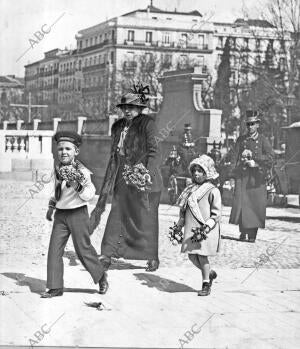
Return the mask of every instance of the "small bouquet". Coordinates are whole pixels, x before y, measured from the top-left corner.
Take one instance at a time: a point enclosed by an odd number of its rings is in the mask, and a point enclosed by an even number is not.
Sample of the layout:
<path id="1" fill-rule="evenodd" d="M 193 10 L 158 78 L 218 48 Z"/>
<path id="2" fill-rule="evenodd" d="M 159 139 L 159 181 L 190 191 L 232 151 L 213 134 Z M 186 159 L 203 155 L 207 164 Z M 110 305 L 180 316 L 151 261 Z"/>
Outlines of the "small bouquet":
<path id="1" fill-rule="evenodd" d="M 85 177 L 84 175 L 78 167 L 78 165 L 76 162 L 75 164 L 67 165 L 63 166 L 59 168 L 58 173 L 61 179 L 66 181 L 67 183 L 67 187 L 71 186 L 70 185 L 69 183 L 75 181 L 81 184 L 84 183 L 85 179 Z"/>
<path id="2" fill-rule="evenodd" d="M 169 228 L 169 236 L 168 236 L 173 245 L 181 244 L 183 240 L 183 234 L 181 230 L 181 227 L 179 226 L 174 222 L 174 224 L 173 226 Z"/>
<path id="3" fill-rule="evenodd" d="M 152 183 L 150 174 L 146 167 L 141 163 L 140 163 L 133 166 L 127 165 L 124 166 L 124 170 L 122 174 L 126 184 L 129 185 L 134 186 L 138 191 L 143 192 L 149 191 L 151 188 Z"/>
<path id="4" fill-rule="evenodd" d="M 252 160 L 252 151 L 247 149 L 246 149 L 242 152 L 241 157 L 241 161 L 243 165 L 243 169 L 247 169 L 246 162 L 250 160 Z"/>
<path id="5" fill-rule="evenodd" d="M 191 241 L 194 243 L 200 242 L 207 239 L 207 226 L 205 225 L 200 226 L 202 227 L 198 227 L 192 228 L 193 236 L 191 237 Z"/>

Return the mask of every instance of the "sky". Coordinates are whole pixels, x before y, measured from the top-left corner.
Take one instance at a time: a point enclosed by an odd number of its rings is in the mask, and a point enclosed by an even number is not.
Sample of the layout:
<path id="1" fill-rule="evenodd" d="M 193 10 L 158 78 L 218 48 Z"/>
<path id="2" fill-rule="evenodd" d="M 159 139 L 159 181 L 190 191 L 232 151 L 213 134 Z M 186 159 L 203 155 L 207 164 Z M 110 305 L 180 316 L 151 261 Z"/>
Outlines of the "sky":
<path id="1" fill-rule="evenodd" d="M 145 8 L 150 4 L 150 0 L 0 0 L 0 75 L 7 75 L 12 74 L 20 77 L 24 77 L 24 65 L 37 61 L 44 57 L 44 52 L 57 48 L 76 48 L 75 34 L 80 30 L 102 22 L 106 20 L 140 8 Z M 153 0 L 153 5 L 161 9 L 183 11 L 197 10 L 203 14 L 213 13 L 212 21 L 232 22 L 243 14 L 243 9 L 247 8 L 252 18 L 257 17 L 262 0 L 211 0 L 207 1 L 201 0 Z M 46 34 L 38 41 L 34 35 L 37 32 L 41 31 L 42 27 Z"/>

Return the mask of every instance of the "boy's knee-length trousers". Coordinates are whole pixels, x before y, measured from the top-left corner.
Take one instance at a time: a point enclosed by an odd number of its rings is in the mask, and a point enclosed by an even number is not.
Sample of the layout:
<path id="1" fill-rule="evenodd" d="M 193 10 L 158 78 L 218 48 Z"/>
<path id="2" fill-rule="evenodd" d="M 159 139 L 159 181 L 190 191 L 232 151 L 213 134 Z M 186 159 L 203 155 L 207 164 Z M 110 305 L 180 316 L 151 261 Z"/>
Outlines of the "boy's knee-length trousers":
<path id="1" fill-rule="evenodd" d="M 64 270 L 63 257 L 64 249 L 67 243 L 69 236 L 71 235 L 76 254 L 85 268 L 91 275 L 95 284 L 98 283 L 102 276 L 104 271 L 102 264 L 100 263 L 95 250 L 91 244 L 89 232 L 89 217 L 87 207 L 86 205 L 78 208 L 65 210 L 57 209 L 54 216 L 54 222 L 48 251 L 47 274 L 47 288 L 52 289 L 63 288 L 63 274 Z"/>

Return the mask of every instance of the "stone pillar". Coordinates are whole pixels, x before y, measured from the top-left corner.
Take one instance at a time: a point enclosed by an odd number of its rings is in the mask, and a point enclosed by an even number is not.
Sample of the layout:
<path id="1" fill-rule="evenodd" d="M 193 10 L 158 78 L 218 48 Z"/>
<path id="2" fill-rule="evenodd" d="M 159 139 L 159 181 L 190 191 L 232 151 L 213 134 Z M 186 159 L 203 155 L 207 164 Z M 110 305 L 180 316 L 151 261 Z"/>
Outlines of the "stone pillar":
<path id="1" fill-rule="evenodd" d="M 84 123 L 87 119 L 87 117 L 79 116 L 77 120 L 77 132 L 80 136 L 84 131 L 83 128 Z"/>
<path id="2" fill-rule="evenodd" d="M 40 119 L 34 119 L 33 122 L 33 130 L 37 130 L 38 128 L 38 126 L 41 121 Z"/>
<path id="3" fill-rule="evenodd" d="M 37 157 L 41 155 L 41 144 L 39 140 L 39 136 L 30 135 L 28 139 L 28 143 L 29 153 L 30 157 Z"/>
<path id="4" fill-rule="evenodd" d="M 49 157 L 52 153 L 52 137 L 44 136 L 42 138 L 42 146 L 41 144 L 42 152 L 42 156 L 45 157 Z"/>
<path id="5" fill-rule="evenodd" d="M 22 124 L 25 122 L 22 120 L 17 120 L 16 126 L 17 130 L 21 130 Z"/>
<path id="6" fill-rule="evenodd" d="M 61 118 L 53 118 L 53 131 L 56 132 L 57 132 L 58 125 L 61 120 Z"/>
<path id="7" fill-rule="evenodd" d="M 207 79 L 208 74 L 203 73 L 202 67 L 196 67 L 191 69 L 166 72 L 161 80 L 163 84 L 163 103 L 157 116 L 158 130 L 163 130 L 172 124 L 172 134 L 176 137 L 165 137 L 164 141 L 174 143 L 179 141 L 184 128 L 184 124 L 190 123 L 192 130 L 192 135 L 196 144 L 196 148 L 199 153 L 205 153 L 209 152 L 210 144 L 214 142 L 219 143 L 221 140 L 221 111 L 213 109 L 204 109 L 202 102 L 201 92 L 203 81 Z"/>
<path id="8" fill-rule="evenodd" d="M 7 130 L 8 121 L 6 120 L 4 121 L 3 122 L 3 130 Z"/>

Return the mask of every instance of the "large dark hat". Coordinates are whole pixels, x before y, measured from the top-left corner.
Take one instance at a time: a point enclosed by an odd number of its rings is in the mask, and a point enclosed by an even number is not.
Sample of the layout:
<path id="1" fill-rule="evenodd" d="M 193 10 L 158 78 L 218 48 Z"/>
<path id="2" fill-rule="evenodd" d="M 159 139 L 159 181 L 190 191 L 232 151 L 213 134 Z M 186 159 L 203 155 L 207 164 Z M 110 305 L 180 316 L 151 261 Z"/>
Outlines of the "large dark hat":
<path id="1" fill-rule="evenodd" d="M 247 110 L 246 113 L 246 123 L 260 122 L 261 120 L 259 118 L 260 115 L 258 111 L 254 110 Z"/>
<path id="2" fill-rule="evenodd" d="M 150 92 L 149 86 L 144 86 L 140 83 L 139 83 L 135 85 L 134 84 L 132 89 L 127 93 L 121 97 L 121 101 L 119 104 L 115 105 L 120 108 L 124 106 L 129 105 L 143 107 L 143 108 L 148 106 L 147 103 L 149 99 L 149 98 L 146 97 L 146 93 L 149 96 Z"/>
<path id="3" fill-rule="evenodd" d="M 72 143 L 76 146 L 79 147 L 81 144 L 82 140 L 80 135 L 75 132 L 69 131 L 59 131 L 54 135 L 54 139 L 57 143 L 61 141 L 67 141 Z"/>

